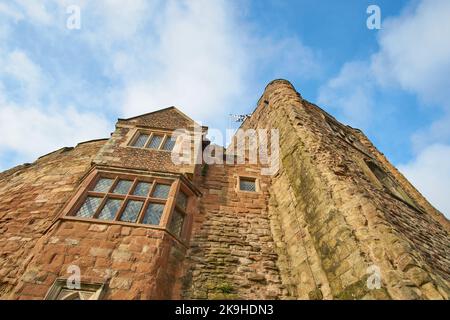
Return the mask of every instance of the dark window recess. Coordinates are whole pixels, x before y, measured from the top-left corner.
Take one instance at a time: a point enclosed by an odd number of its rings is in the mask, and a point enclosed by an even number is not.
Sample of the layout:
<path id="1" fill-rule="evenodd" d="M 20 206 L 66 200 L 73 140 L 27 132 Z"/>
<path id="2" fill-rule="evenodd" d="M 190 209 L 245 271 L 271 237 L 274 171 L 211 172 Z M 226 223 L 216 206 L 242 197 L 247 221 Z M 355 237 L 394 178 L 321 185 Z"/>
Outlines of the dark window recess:
<path id="1" fill-rule="evenodd" d="M 148 133 L 137 132 L 135 136 L 131 141 L 129 145 L 134 147 L 141 148 L 145 148 L 157 150 L 172 151 L 176 143 L 176 138 L 169 133 L 163 133 L 159 132 L 155 133 L 146 132 Z"/>
<path id="2" fill-rule="evenodd" d="M 391 178 L 388 174 L 375 163 L 372 161 L 365 161 L 368 167 L 378 180 L 392 195 L 418 210 L 421 211 L 415 203 L 399 185 L 396 181 Z"/>
<path id="3" fill-rule="evenodd" d="M 118 222 L 122 222 L 160 226 L 166 228 L 175 236 L 180 237 L 182 232 L 189 200 L 189 195 L 181 190 L 187 190 L 181 186 L 179 192 L 169 199 L 169 195 L 172 185 L 170 180 L 146 177 L 132 177 L 129 175 L 120 175 L 114 176 L 110 173 L 101 173 L 100 176 L 95 177 L 95 181 L 92 182 L 93 186 L 79 193 L 81 198 L 76 207 L 72 208 L 68 214 L 79 218 Z M 161 225 L 161 220 L 168 204 L 174 207 L 170 220 L 167 224 Z M 75 293 L 73 297 L 78 298 Z"/>
<path id="4" fill-rule="evenodd" d="M 242 178 L 240 178 L 240 180 L 239 187 L 241 191 L 257 192 L 256 191 L 256 179 Z"/>
<path id="5" fill-rule="evenodd" d="M 186 210 L 187 206 L 188 197 L 184 192 L 180 191 L 177 198 L 176 203 L 181 209 Z"/>

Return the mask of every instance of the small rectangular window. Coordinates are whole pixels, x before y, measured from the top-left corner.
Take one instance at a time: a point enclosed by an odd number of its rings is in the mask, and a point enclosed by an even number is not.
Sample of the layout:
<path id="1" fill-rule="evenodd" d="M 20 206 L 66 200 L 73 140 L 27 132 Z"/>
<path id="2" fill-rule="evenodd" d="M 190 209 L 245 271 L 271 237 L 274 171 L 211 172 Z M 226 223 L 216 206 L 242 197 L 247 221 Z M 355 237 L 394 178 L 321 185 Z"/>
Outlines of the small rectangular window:
<path id="1" fill-rule="evenodd" d="M 239 183 L 239 188 L 241 191 L 256 192 L 256 179 L 248 178 L 240 178 Z"/>
<path id="2" fill-rule="evenodd" d="M 136 147 L 140 147 L 140 148 L 144 147 L 148 139 L 149 135 L 147 134 L 140 133 L 138 137 L 134 142 L 133 146 Z"/>
<path id="3" fill-rule="evenodd" d="M 163 137 L 164 136 L 157 135 L 153 135 L 150 140 L 149 145 L 148 143 L 147 148 L 156 149 L 158 149 L 162 141 Z"/>

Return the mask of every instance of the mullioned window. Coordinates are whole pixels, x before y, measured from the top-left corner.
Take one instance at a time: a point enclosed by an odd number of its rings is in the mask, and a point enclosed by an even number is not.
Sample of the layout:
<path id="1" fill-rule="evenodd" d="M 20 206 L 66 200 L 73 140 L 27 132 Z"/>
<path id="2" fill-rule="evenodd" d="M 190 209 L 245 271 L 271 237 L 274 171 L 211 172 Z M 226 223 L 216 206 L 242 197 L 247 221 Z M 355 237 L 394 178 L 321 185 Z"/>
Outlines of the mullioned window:
<path id="1" fill-rule="evenodd" d="M 167 133 L 149 132 L 144 132 L 138 131 L 130 142 L 129 146 L 139 148 L 143 148 L 157 150 L 168 151 L 172 151 L 176 144 L 176 139 Z"/>
<path id="2" fill-rule="evenodd" d="M 165 228 L 176 237 L 181 238 L 183 233 L 186 218 L 190 199 L 188 189 L 184 186 L 179 188 L 174 185 L 175 180 L 153 177 L 125 174 L 116 174 L 109 172 L 99 172 L 87 185 L 84 190 L 80 190 L 72 208 L 68 209 L 65 216 L 77 219 L 99 221 L 111 223 L 122 223 L 153 226 Z M 163 220 L 164 215 L 169 217 Z"/>

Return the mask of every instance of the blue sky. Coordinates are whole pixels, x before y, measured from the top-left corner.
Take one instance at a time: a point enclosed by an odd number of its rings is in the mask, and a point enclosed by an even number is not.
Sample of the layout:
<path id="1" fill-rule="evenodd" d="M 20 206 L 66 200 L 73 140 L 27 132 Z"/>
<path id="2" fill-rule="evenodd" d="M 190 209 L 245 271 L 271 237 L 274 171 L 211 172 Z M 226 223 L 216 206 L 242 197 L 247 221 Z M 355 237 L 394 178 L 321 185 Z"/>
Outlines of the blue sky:
<path id="1" fill-rule="evenodd" d="M 287 78 L 305 98 L 321 106 L 346 124 L 363 129 L 376 145 L 442 212 L 450 213 L 450 1 L 442 0 L 354 0 L 230 1 L 208 0 L 176 1 L 157 0 L 153 1 L 135 0 L 126 2 L 115 0 L 85 1 L 78 0 L 56 1 L 0 0 L 0 157 L 0 170 L 25 162 L 31 162 L 38 156 L 64 146 L 72 146 L 81 141 L 108 136 L 117 118 L 131 116 L 174 105 L 209 127 L 224 129 L 228 124 L 228 113 L 251 113 L 265 85 L 275 78 Z M 381 8 L 382 30 L 369 30 L 366 26 L 367 8 L 372 3 Z M 74 30 L 66 28 L 69 5 L 79 5 L 81 16 L 81 28 Z"/>

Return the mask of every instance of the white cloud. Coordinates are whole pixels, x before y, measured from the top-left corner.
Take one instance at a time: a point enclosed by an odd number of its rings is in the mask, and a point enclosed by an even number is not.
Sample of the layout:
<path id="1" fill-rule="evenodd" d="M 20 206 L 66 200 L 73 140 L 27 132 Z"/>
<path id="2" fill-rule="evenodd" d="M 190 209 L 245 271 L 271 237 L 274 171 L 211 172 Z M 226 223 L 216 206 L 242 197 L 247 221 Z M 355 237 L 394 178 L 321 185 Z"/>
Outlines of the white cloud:
<path id="1" fill-rule="evenodd" d="M 103 116 L 95 113 L 78 111 L 74 106 L 66 105 L 43 105 L 38 98 L 45 93 L 48 102 L 54 98 L 54 91 L 49 87 L 44 70 L 37 64 L 22 50 L 13 50 L 7 53 L 0 54 L 0 74 L 8 77 L 8 81 L 14 81 L 19 84 L 22 104 L 10 100 L 10 92 L 6 92 L 4 83 L 0 81 L 0 160 L 4 154 L 12 153 L 17 160 L 30 162 L 39 156 L 65 146 L 72 146 L 82 141 L 106 137 L 112 126 Z M 6 169 L 4 164 L 0 163 L 0 169 Z"/>
<path id="2" fill-rule="evenodd" d="M 393 82 L 408 90 L 417 94 L 428 103 L 436 103 L 449 106 L 450 92 L 449 88 L 450 82 L 450 0 L 430 0 L 421 2 L 415 7 L 409 8 L 401 16 L 388 19 L 383 22 L 383 29 L 379 34 L 380 51 L 372 57 L 372 67 L 376 77 L 380 83 L 389 85 Z"/>
<path id="3" fill-rule="evenodd" d="M 20 83 L 23 88 L 25 99 L 35 99 L 39 95 L 39 91 L 43 82 L 44 78 L 40 67 L 31 60 L 26 53 L 20 50 L 15 50 L 3 55 L 2 60 L 0 63 L 0 72 L 11 77 L 20 82 Z"/>
<path id="4" fill-rule="evenodd" d="M 299 74 L 305 78 L 315 77 L 321 70 L 318 54 L 295 37 L 275 38 L 260 38 L 251 33 L 252 28 L 238 21 L 236 9 L 229 2 L 198 0 L 194 1 L 154 1 L 147 9 L 129 10 L 126 17 L 117 19 L 115 14 L 121 7 L 109 2 L 102 3 L 103 11 L 92 8 L 99 23 L 94 31 L 88 33 L 87 37 L 90 44 L 98 50 L 98 44 L 102 43 L 100 54 L 111 61 L 105 71 L 109 76 L 123 80 L 121 105 L 123 116 L 133 116 L 169 106 L 175 105 L 197 120 L 203 122 L 224 121 L 228 113 L 244 106 L 252 106 L 254 99 L 248 93 L 254 89 L 255 80 L 259 80 L 262 74 L 270 75 L 274 77 L 287 77 Z M 134 25 L 126 33 L 133 36 L 118 45 L 121 32 L 116 32 L 114 28 L 130 22 Z M 116 26 L 112 29 L 109 21 L 115 22 Z M 90 7 L 83 9 L 90 13 Z"/>
<path id="5" fill-rule="evenodd" d="M 0 3 L 0 14 L 4 15 L 5 17 L 9 17 L 13 19 L 16 23 L 19 20 L 23 19 L 24 16 L 23 15 L 20 11 L 10 5 L 9 5 L 5 3 Z"/>
<path id="6" fill-rule="evenodd" d="M 450 143 L 450 36 L 450 1 L 444 0 L 429 0 L 419 2 L 416 6 L 407 8 L 401 16 L 388 19 L 384 22 L 384 31 L 380 32 L 379 43 L 380 51 L 372 56 L 372 69 L 377 82 L 383 86 L 397 86 L 416 94 L 423 104 L 436 107 L 443 111 L 443 116 L 435 121 L 427 128 L 421 129 L 412 136 L 413 147 L 415 151 L 419 152 L 424 148 L 433 143 Z"/>
<path id="7" fill-rule="evenodd" d="M 286 35 L 284 38 L 272 38 L 268 37 L 251 39 L 251 48 L 248 49 L 252 58 L 256 60 L 255 64 L 261 67 L 269 62 L 275 65 L 274 78 L 283 78 L 287 79 L 300 77 L 304 79 L 312 79 L 321 77 L 323 72 L 321 53 L 303 44 L 298 37 Z"/>
<path id="8" fill-rule="evenodd" d="M 80 113 L 74 107 L 62 108 L 53 108 L 45 110 L 35 107 L 27 107 L 11 105 L 6 105 L 1 101 L 0 113 L 1 111 L 0 124 L 1 131 L 0 138 L 0 153 L 13 151 L 21 157 L 30 161 L 41 155 L 65 146 L 72 146 L 79 142 L 99 138 L 104 138 L 106 133 L 110 129 L 110 125 L 103 117 L 90 113 Z"/>
<path id="9" fill-rule="evenodd" d="M 384 24 L 385 30 L 381 32 L 379 38 L 380 50 L 372 58 L 372 68 L 375 77 L 379 84 L 386 86 L 398 85 L 402 88 L 414 93 L 427 105 L 436 107 L 442 110 L 442 116 L 431 123 L 429 127 L 421 129 L 412 136 L 413 147 L 416 152 L 420 152 L 429 145 L 435 143 L 450 143 L 450 36 L 450 1 L 444 0 L 429 0 L 419 2 L 416 6 L 407 8 L 401 16 L 388 19 Z"/>
<path id="10" fill-rule="evenodd" d="M 450 145 L 434 144 L 424 149 L 417 157 L 417 158 L 408 163 L 398 166 L 399 169 L 424 195 L 427 198 L 442 212 L 450 219 L 450 200 L 449 193 L 450 171 Z"/>
<path id="11" fill-rule="evenodd" d="M 100 49 L 103 45 L 107 49 L 115 49 L 110 47 L 116 43 L 124 42 L 127 43 L 136 43 L 132 37 L 142 35 L 143 29 L 149 22 L 154 23 L 158 16 L 158 8 L 161 4 L 161 0 L 145 1 L 147 0 L 130 0 L 126 2 L 119 0 L 99 0 L 95 1 L 82 2 L 74 1 L 81 6 L 81 15 L 83 35 L 87 41 L 91 41 L 92 45 Z"/>
<path id="12" fill-rule="evenodd" d="M 51 15 L 48 11 L 47 7 L 49 3 L 48 1 L 40 1 L 18 0 L 14 0 L 23 10 L 27 16 L 27 17 L 31 19 L 35 22 L 39 24 L 47 25 L 51 24 L 54 20 Z"/>
<path id="13" fill-rule="evenodd" d="M 23 156 L 20 161 L 31 161 L 30 157 L 49 150 L 53 146 L 58 147 L 95 136 L 107 136 L 108 130 L 102 114 L 113 111 L 118 113 L 111 116 L 133 116 L 172 105 L 178 106 L 199 122 L 218 125 L 227 123 L 227 113 L 251 108 L 261 90 L 261 85 L 272 77 L 288 77 L 294 74 L 309 78 L 321 72 L 319 55 L 294 36 L 275 38 L 258 36 L 255 27 L 242 22 L 239 11 L 246 3 L 235 4 L 221 0 L 174 1 L 156 0 L 152 1 L 132 0 L 125 2 L 117 0 L 86 1 L 82 0 L 46 0 L 39 2 L 16 0 L 10 5 L 0 7 L 0 13 L 11 17 L 2 22 L 5 26 L 0 45 L 0 56 L 4 59 L 0 66 L 2 73 L 23 84 L 21 103 L 12 97 L 11 83 L 0 83 L 0 87 L 7 88 L 0 110 L 9 120 L 22 117 L 18 128 L 29 127 L 36 131 L 36 138 L 40 142 L 32 146 L 26 146 L 26 136 L 8 124 L 10 133 L 1 138 L 0 151 L 20 152 Z M 12 37 L 23 36 L 16 28 L 19 23 L 28 26 L 37 40 L 48 44 L 49 54 L 46 58 L 40 52 L 27 52 L 38 47 L 25 45 L 13 50 Z M 81 29 L 72 31 L 64 29 L 67 5 L 79 5 L 81 9 Z M 67 121 L 65 117 L 80 118 L 79 122 Z M 33 118 L 46 125 L 39 126 Z M 89 85 L 91 80 L 95 81 L 95 86 Z"/>
<path id="14" fill-rule="evenodd" d="M 321 86 L 319 90 L 318 103 L 336 110 L 338 114 L 338 118 L 344 122 L 353 124 L 364 129 L 369 123 L 373 106 L 373 81 L 370 75 L 370 65 L 362 61 L 354 61 L 345 64 L 341 69 L 339 74 L 335 77 L 329 80 L 325 85 Z"/>
<path id="15" fill-rule="evenodd" d="M 447 112 L 445 115 L 431 123 L 431 125 L 416 132 L 412 136 L 413 149 L 418 153 L 429 145 L 435 142 L 447 143 L 450 139 L 450 112 Z"/>
<path id="16" fill-rule="evenodd" d="M 125 39 L 135 34 L 143 24 L 145 19 L 152 16 L 153 10 L 152 6 L 156 3 L 155 1 L 151 2 L 144 0 L 130 0 L 125 3 L 121 0 L 105 0 L 101 1 L 95 1 L 92 5 L 99 14 L 99 16 L 104 18 L 103 23 L 97 25 L 102 25 L 108 35 L 113 36 L 117 39 Z M 86 8 L 86 10 L 90 10 L 90 8 Z"/>
<path id="17" fill-rule="evenodd" d="M 337 116 L 352 124 L 363 127 L 370 122 L 364 122 L 374 109 L 374 90 L 382 90 L 394 87 L 401 88 L 416 95 L 424 105 L 434 108 L 443 115 L 429 126 L 415 133 L 411 138 L 416 157 L 407 164 L 401 165 L 400 168 L 411 181 L 439 208 L 450 215 L 449 188 L 450 170 L 450 89 L 450 0 L 423 0 L 411 2 L 401 15 L 384 20 L 378 38 L 379 50 L 364 62 L 356 61 L 345 63 L 338 74 L 319 89 L 319 102 L 337 110 Z"/>
<path id="18" fill-rule="evenodd" d="M 375 83 L 383 88 L 398 86 L 415 94 L 426 104 L 434 104 L 450 111 L 450 37 L 446 36 L 450 33 L 450 2 L 446 0 L 423 0 L 418 2 L 413 2 L 414 6 L 407 7 L 401 15 L 384 20 L 378 38 L 379 50 L 368 58 L 366 62 L 354 61 L 344 64 L 338 75 L 330 80 L 320 88 L 318 100 L 328 104 L 344 114 L 345 118 L 352 122 L 357 124 L 374 105 L 371 101 Z"/>
<path id="19" fill-rule="evenodd" d="M 181 106 L 191 116 L 200 119 L 220 113 L 220 108 L 229 105 L 232 99 L 240 96 L 245 86 L 244 81 L 248 63 L 248 58 L 243 51 L 243 45 L 235 35 L 238 31 L 232 23 L 233 18 L 223 3 L 215 1 L 196 1 L 187 3 L 171 2 L 161 12 L 161 20 L 155 26 L 159 41 L 146 48 L 146 57 L 151 60 L 151 64 L 143 67 L 149 69 L 149 74 L 140 78 L 130 78 L 127 83 L 123 108 L 125 114 L 129 116 L 147 112 L 152 108 L 159 108 L 171 105 Z"/>

